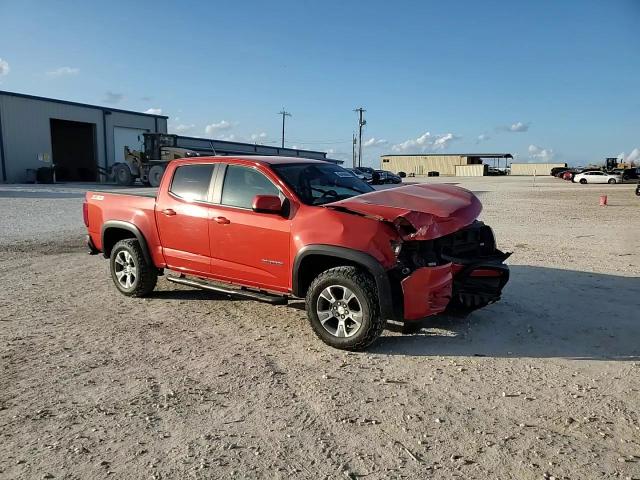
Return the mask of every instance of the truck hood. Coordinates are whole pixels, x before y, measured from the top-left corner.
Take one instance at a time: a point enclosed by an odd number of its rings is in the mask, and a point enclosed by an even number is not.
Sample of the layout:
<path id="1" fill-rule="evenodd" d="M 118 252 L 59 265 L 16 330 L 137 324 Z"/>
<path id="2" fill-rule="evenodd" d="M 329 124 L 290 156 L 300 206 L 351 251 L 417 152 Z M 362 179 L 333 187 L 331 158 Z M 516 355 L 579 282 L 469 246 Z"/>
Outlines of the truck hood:
<path id="1" fill-rule="evenodd" d="M 324 207 L 357 214 L 393 224 L 404 240 L 430 240 L 450 234 L 472 223 L 480 214 L 482 207 L 478 198 L 472 193 L 462 188 L 450 185 L 439 185 L 416 184 L 376 191 L 323 205 Z"/>

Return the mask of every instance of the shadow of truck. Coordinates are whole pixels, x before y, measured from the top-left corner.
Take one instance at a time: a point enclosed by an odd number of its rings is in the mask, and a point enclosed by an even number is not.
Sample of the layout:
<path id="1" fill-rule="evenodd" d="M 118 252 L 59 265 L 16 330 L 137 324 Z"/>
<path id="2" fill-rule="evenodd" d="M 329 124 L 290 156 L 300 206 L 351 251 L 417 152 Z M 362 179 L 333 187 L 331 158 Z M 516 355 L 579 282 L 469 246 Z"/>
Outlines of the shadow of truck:
<path id="1" fill-rule="evenodd" d="M 400 355 L 443 355 L 466 356 L 516 357 L 635 360 L 640 359 L 640 278 L 626 277 L 540 267 L 511 265 L 511 279 L 500 302 L 474 312 L 465 318 L 443 315 L 425 320 L 423 328 L 417 335 L 386 335 L 369 350 L 373 353 Z"/>

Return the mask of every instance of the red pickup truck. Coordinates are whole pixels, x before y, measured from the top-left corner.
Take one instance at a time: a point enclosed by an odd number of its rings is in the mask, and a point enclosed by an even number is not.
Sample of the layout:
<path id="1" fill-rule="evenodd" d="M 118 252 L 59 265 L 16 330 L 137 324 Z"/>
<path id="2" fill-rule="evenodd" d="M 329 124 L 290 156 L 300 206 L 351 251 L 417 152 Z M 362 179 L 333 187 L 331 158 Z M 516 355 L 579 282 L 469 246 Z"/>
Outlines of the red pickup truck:
<path id="1" fill-rule="evenodd" d="M 343 168 L 326 162 L 296 158 L 253 157 L 204 157 L 175 160 L 168 165 L 156 195 L 88 191 L 82 208 L 90 253 L 101 253 L 110 260 L 110 273 L 117 289 L 126 296 L 148 296 L 155 288 L 158 276 L 167 272 L 167 281 L 273 303 L 286 303 L 290 297 L 305 298 L 309 323 L 318 337 L 333 347 L 352 350 L 365 349 L 383 332 L 387 318 L 412 323 L 450 308 L 473 310 L 498 300 L 510 274 L 504 261 L 509 255 L 497 250 L 492 229 L 477 220 L 482 205 L 474 194 L 457 186 L 416 184 L 377 191 Z"/>

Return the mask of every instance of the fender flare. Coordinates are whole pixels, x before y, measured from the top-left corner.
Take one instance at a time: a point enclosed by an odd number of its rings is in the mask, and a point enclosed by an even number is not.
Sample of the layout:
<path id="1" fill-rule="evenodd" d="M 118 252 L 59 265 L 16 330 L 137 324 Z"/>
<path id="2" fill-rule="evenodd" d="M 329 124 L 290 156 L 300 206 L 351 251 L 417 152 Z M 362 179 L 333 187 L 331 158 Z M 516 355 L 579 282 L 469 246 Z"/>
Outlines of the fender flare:
<path id="1" fill-rule="evenodd" d="M 305 257 L 312 255 L 319 255 L 333 257 L 339 259 L 344 259 L 357 264 L 361 266 L 370 273 L 376 284 L 381 315 L 386 319 L 394 318 L 391 286 L 387 272 L 379 261 L 372 256 L 364 252 L 334 245 L 314 244 L 316 245 L 308 245 L 300 249 L 296 255 L 293 263 L 292 280 L 292 293 L 297 296 L 300 296 L 299 273 L 300 267 Z"/>
<path id="2" fill-rule="evenodd" d="M 132 233 L 138 241 L 141 247 L 145 261 L 150 265 L 154 265 L 149 252 L 148 245 L 144 236 L 137 226 L 129 222 L 117 220 L 109 220 L 102 225 L 101 236 L 103 255 L 108 258 L 105 247 L 105 234 L 107 230 L 112 229 L 126 230 Z"/>

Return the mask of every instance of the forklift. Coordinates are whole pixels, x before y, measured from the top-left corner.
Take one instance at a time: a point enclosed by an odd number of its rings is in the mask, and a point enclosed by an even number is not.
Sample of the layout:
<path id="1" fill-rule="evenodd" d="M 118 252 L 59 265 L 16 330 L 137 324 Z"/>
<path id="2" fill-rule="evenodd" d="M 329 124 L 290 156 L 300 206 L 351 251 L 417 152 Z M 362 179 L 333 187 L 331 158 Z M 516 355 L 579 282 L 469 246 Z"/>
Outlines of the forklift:
<path id="1" fill-rule="evenodd" d="M 124 157 L 125 161 L 114 164 L 110 173 L 118 185 L 131 186 L 138 177 L 145 186 L 158 187 L 168 162 L 175 159 L 198 156 L 197 152 L 177 146 L 178 135 L 161 133 L 143 133 L 144 151 L 134 150 L 128 146 L 124 146 Z"/>

